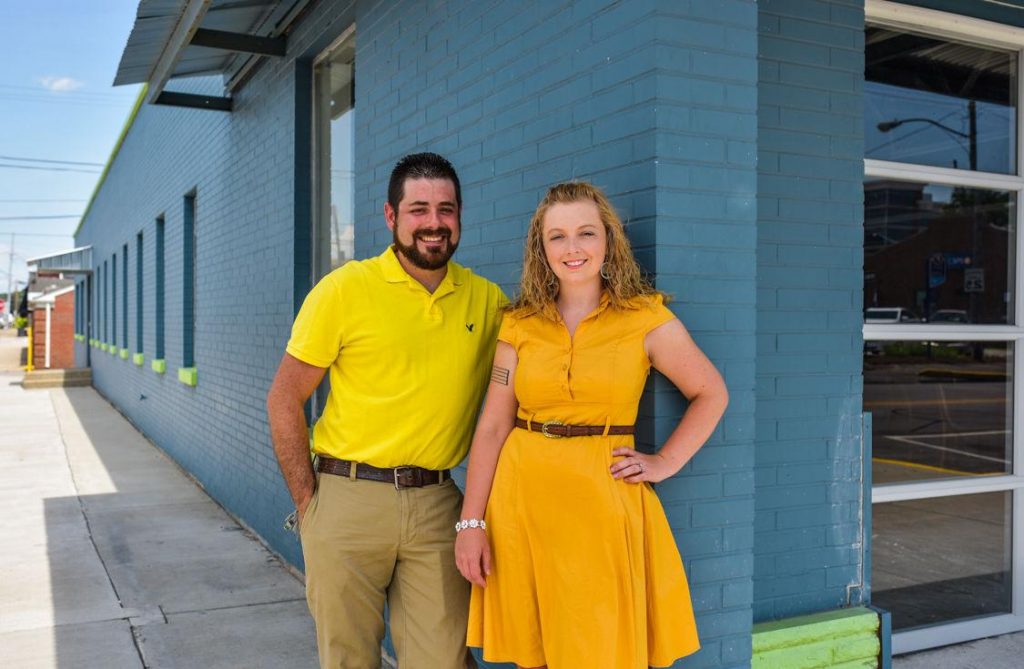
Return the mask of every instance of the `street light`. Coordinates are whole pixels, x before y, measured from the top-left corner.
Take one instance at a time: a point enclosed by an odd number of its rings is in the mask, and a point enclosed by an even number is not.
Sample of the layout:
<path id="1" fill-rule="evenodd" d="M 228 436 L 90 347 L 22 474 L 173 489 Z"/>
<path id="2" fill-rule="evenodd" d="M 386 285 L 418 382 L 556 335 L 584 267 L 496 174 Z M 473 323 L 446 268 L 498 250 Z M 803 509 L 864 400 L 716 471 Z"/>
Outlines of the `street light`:
<path id="1" fill-rule="evenodd" d="M 880 122 L 876 126 L 880 132 L 886 133 L 906 123 L 915 122 L 930 124 L 951 134 L 967 139 L 968 143 L 969 164 L 972 171 L 977 171 L 977 123 L 976 104 L 974 100 L 968 100 L 968 109 L 969 132 L 965 133 L 932 119 L 923 117 L 914 117 Z"/>

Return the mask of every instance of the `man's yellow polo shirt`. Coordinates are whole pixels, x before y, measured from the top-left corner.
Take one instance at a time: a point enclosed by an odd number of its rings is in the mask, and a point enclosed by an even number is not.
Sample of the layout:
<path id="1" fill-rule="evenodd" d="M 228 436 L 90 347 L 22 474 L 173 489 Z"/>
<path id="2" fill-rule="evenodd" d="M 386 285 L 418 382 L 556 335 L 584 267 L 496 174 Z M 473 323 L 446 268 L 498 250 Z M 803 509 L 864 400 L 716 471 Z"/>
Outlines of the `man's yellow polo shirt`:
<path id="1" fill-rule="evenodd" d="M 345 264 L 324 277 L 307 296 L 293 326 L 287 352 L 299 360 L 329 370 L 331 390 L 323 412 L 313 429 L 314 452 L 383 468 L 410 465 L 443 470 L 458 464 L 466 455 L 491 370 L 502 306 L 508 301 L 498 286 L 450 260 L 446 276 L 432 294 L 404 271 L 391 247 L 378 257 Z"/>

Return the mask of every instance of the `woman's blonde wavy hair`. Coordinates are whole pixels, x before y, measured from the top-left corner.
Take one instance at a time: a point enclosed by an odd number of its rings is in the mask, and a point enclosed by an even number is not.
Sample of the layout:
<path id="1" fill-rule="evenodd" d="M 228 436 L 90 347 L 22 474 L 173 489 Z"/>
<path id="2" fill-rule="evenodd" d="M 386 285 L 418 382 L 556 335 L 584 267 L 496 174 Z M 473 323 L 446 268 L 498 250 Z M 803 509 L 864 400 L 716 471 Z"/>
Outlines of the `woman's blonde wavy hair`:
<path id="1" fill-rule="evenodd" d="M 534 314 L 541 314 L 554 320 L 558 317 L 555 303 L 559 289 L 559 283 L 546 258 L 543 242 L 543 218 L 553 204 L 591 201 L 596 205 L 606 233 L 607 247 L 605 262 L 602 268 L 602 284 L 612 307 L 621 309 L 636 308 L 632 301 L 635 297 L 659 295 L 668 303 L 668 296 L 658 291 L 645 279 L 633 254 L 621 220 L 605 194 L 598 187 L 586 182 L 573 181 L 553 185 L 539 204 L 530 222 L 525 245 L 523 270 L 518 297 L 507 307 L 514 315 L 522 317 Z"/>

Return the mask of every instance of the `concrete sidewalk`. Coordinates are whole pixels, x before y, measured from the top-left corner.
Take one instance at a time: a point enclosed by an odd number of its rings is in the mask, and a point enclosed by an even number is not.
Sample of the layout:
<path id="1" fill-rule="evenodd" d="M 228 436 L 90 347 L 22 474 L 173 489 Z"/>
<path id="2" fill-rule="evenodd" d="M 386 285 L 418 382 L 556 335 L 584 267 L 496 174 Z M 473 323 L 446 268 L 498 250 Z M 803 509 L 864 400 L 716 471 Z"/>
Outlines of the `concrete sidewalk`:
<path id="1" fill-rule="evenodd" d="M 0 403 L 4 422 L 0 435 L 0 507 L 4 513 L 0 537 L 0 666 L 22 669 L 219 668 L 301 668 L 317 666 L 314 631 L 300 582 L 90 387 L 26 391 L 20 387 L 21 373 L 0 365 Z M 4 333 L 0 338 L 0 362 L 12 358 L 8 349 L 20 343 Z"/>

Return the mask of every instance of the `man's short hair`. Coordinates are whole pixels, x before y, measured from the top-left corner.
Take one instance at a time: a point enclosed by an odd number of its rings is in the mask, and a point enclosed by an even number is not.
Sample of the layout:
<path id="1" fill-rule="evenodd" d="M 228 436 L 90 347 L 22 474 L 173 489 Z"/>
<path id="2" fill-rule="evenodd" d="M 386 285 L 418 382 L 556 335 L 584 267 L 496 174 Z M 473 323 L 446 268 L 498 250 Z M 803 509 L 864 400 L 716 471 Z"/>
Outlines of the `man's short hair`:
<path id="1" fill-rule="evenodd" d="M 454 168 L 448 160 L 436 153 L 424 152 L 404 156 L 396 164 L 391 174 L 388 189 L 388 202 L 394 210 L 398 210 L 399 204 L 404 196 L 404 184 L 407 179 L 446 179 L 451 181 L 454 186 L 456 201 L 461 213 L 462 202 L 460 181 Z"/>

